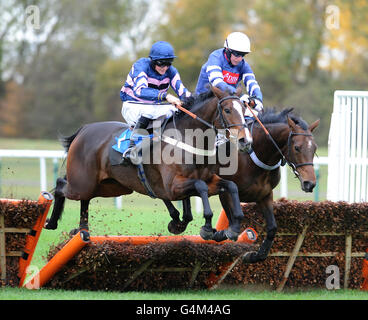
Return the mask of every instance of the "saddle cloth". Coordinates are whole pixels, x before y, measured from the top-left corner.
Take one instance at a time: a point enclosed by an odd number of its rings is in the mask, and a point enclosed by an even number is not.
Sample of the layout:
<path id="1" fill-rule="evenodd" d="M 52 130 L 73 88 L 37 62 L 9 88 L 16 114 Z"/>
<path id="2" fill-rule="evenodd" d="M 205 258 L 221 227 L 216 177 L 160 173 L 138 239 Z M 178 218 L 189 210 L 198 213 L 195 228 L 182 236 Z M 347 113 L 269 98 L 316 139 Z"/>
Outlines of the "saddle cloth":
<path id="1" fill-rule="evenodd" d="M 120 135 L 121 136 L 115 137 L 115 139 L 116 143 L 112 146 L 113 149 L 118 152 L 122 154 L 127 150 L 130 144 L 130 138 L 132 133 L 132 129 L 128 128 L 123 131 Z M 148 138 L 152 139 L 153 135 L 154 134 L 146 135 L 140 135 L 136 134 L 135 133 L 134 138 L 135 145 L 139 145 L 142 141 L 143 139 L 147 139 Z"/>

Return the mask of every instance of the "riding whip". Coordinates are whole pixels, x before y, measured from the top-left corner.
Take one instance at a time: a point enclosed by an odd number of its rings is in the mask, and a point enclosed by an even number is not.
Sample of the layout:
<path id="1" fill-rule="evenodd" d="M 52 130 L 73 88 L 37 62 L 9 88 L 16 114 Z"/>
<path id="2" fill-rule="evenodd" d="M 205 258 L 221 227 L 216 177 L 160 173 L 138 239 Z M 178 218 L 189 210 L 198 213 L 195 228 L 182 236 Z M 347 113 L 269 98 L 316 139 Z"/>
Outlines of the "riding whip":
<path id="1" fill-rule="evenodd" d="M 211 128 L 213 128 L 213 126 L 206 121 L 202 119 L 196 115 L 180 105 L 175 103 L 175 107 L 187 114 L 194 119 L 198 120 L 204 124 Z"/>

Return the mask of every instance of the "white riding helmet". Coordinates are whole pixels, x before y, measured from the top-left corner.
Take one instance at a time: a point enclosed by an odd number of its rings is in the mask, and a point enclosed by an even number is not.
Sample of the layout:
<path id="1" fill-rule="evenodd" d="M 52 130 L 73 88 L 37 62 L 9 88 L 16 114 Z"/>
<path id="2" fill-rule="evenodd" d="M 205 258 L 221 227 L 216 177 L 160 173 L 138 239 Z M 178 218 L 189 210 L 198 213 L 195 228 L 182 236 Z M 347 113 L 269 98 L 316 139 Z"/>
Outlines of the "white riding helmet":
<path id="1" fill-rule="evenodd" d="M 224 43 L 224 47 L 229 49 L 232 50 L 247 53 L 251 52 L 250 47 L 250 40 L 247 35 L 241 32 L 234 32 L 229 34 Z"/>

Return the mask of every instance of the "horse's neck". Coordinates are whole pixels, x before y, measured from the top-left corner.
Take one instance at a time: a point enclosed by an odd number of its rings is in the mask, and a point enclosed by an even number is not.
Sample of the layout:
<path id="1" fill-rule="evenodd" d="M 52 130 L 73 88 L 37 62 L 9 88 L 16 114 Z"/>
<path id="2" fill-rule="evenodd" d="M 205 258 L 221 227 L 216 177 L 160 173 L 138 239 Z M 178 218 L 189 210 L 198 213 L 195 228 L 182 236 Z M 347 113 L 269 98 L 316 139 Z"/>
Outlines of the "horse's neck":
<path id="1" fill-rule="evenodd" d="M 253 148 L 259 158 L 264 162 L 268 164 L 273 164 L 280 160 L 281 156 L 269 137 L 266 134 L 262 128 L 256 126 L 253 136 Z M 289 132 L 289 128 L 287 124 L 272 124 L 266 125 L 268 132 L 284 155 L 286 154 L 287 148 L 287 144 Z"/>

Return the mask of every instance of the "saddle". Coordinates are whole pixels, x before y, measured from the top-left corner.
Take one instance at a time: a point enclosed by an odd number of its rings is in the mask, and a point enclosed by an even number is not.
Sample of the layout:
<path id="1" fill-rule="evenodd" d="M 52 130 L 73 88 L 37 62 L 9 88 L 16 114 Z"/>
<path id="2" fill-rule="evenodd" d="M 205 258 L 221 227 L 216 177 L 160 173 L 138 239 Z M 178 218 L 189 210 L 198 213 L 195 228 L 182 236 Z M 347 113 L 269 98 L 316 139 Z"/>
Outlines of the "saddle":
<path id="1" fill-rule="evenodd" d="M 114 137 L 114 142 L 112 146 L 112 149 L 122 154 L 128 149 L 130 142 L 133 129 L 132 127 L 124 129 L 119 133 L 119 135 Z M 134 141 L 136 146 L 140 145 L 144 139 L 152 139 L 154 135 L 153 134 L 153 123 L 159 121 L 160 123 L 161 129 L 167 123 L 168 119 L 164 116 L 161 117 L 150 121 L 150 122 L 147 128 L 146 129 L 149 133 L 149 135 L 135 135 L 135 137 Z M 156 125 L 155 129 L 156 127 L 157 129 L 157 123 Z"/>
<path id="2" fill-rule="evenodd" d="M 122 154 L 126 151 L 130 144 L 131 136 L 133 129 L 132 127 L 128 128 L 125 128 L 116 136 L 114 138 L 110 143 L 111 147 L 109 147 L 109 161 L 112 166 L 120 165 L 121 161 Z M 157 127 L 157 123 L 155 123 L 156 127 L 153 127 L 153 122 L 160 121 L 161 128 L 165 127 L 169 119 L 163 116 L 150 122 L 146 130 L 150 133 L 147 135 L 135 135 L 134 141 L 136 146 L 139 146 L 143 140 L 148 139 L 152 140 L 154 136 L 153 131 Z M 137 174 L 148 194 L 152 198 L 157 198 L 151 187 L 144 172 L 144 168 L 142 164 L 137 164 Z"/>

